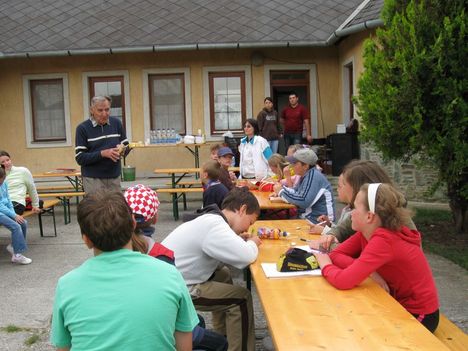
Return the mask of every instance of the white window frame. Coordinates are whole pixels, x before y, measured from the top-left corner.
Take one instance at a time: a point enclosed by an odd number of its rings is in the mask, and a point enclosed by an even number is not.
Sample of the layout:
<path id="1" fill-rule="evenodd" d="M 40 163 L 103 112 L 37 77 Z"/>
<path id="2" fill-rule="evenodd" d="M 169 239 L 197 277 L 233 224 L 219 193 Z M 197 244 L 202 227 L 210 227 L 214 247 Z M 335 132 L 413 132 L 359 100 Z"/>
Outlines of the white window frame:
<path id="1" fill-rule="evenodd" d="M 190 82 L 190 70 L 187 66 L 183 68 L 173 68 L 151 69 L 147 69 L 142 71 L 143 77 L 143 103 L 144 125 L 144 139 L 146 140 L 150 138 L 150 129 L 151 123 L 149 87 L 149 75 L 168 74 L 184 74 L 185 113 L 185 117 L 186 133 L 191 135 L 192 131 L 191 95 Z"/>
<path id="2" fill-rule="evenodd" d="M 349 122 L 354 116 L 349 116 L 350 102 L 348 98 L 349 94 L 349 78 L 348 69 L 346 66 L 352 65 L 353 69 L 352 83 L 354 94 L 356 96 L 356 77 L 354 56 L 342 62 L 342 110 L 342 122 L 347 126 Z M 356 115 L 356 108 L 353 108 L 354 115 Z"/>
<path id="3" fill-rule="evenodd" d="M 207 140 L 216 141 L 220 140 L 220 135 L 211 135 L 210 103 L 209 74 L 213 72 L 243 72 L 245 79 L 245 115 L 246 119 L 252 117 L 252 86 L 251 67 L 248 65 L 240 65 L 236 66 L 208 66 L 203 68 L 203 95 L 204 101 L 204 132 Z"/>
<path id="4" fill-rule="evenodd" d="M 90 115 L 89 90 L 89 78 L 95 77 L 118 76 L 123 76 L 124 80 L 124 85 L 125 111 L 125 119 L 126 123 L 125 127 L 126 135 L 128 140 L 132 140 L 132 120 L 131 115 L 130 96 L 129 77 L 129 73 L 125 70 L 120 71 L 107 71 L 85 72 L 82 75 L 83 97 L 83 119 L 85 120 L 89 119 Z"/>
<path id="5" fill-rule="evenodd" d="M 310 120 L 312 132 L 312 136 L 314 139 L 318 138 L 318 108 L 317 87 L 317 83 L 316 64 L 292 64 L 288 65 L 287 64 L 283 65 L 264 65 L 264 96 L 270 96 L 271 92 L 271 86 L 270 77 L 271 71 L 286 70 L 286 71 L 295 70 L 307 70 L 309 73 L 309 99 L 310 103 L 309 110 Z"/>
<path id="6" fill-rule="evenodd" d="M 64 147 L 72 145 L 70 116 L 69 103 L 69 90 L 68 75 L 65 73 L 59 73 L 55 74 L 45 74 L 23 75 L 23 96 L 24 114 L 26 130 L 26 148 L 41 148 Z M 62 79 L 63 85 L 64 112 L 65 124 L 65 141 L 42 141 L 37 142 L 33 141 L 33 130 L 32 111 L 31 100 L 30 81 L 35 80 L 50 80 L 53 79 Z"/>

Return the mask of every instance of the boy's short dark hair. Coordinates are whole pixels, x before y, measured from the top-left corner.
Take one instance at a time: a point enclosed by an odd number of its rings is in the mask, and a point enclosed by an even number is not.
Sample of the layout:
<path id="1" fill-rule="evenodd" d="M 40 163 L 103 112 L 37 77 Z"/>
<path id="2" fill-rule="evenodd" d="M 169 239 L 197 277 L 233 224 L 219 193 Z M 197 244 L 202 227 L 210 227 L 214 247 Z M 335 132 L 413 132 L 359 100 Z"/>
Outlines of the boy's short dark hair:
<path id="1" fill-rule="evenodd" d="M 252 214 L 254 213 L 258 215 L 260 214 L 260 207 L 258 202 L 254 195 L 251 193 L 247 187 L 235 187 L 225 197 L 221 206 L 224 211 L 224 209 L 235 212 L 235 211 L 240 209 L 243 205 L 247 205 L 247 214 Z"/>
<path id="2" fill-rule="evenodd" d="M 215 160 L 209 160 L 202 165 L 202 170 L 207 173 L 208 180 L 209 179 L 214 181 L 218 180 L 221 174 L 221 166 L 219 162 Z"/>
<path id="3" fill-rule="evenodd" d="M 132 213 L 122 193 L 116 191 L 114 192 L 96 191 L 98 192 L 87 194 L 78 206 L 77 214 L 80 227 L 81 233 L 86 235 L 96 248 L 102 251 L 114 251 L 120 249 L 126 245 L 131 239 L 134 228 Z"/>

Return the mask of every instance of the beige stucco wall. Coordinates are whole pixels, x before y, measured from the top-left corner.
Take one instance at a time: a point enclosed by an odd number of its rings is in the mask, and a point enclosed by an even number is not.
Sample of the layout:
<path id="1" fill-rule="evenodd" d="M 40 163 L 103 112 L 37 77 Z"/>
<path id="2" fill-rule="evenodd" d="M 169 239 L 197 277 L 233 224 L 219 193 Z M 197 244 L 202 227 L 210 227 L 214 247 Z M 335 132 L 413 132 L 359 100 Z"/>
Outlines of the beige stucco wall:
<path id="1" fill-rule="evenodd" d="M 155 53 L 125 54 L 0 60 L 0 112 L 1 130 L 0 149 L 6 149 L 12 154 L 15 164 L 28 166 L 34 173 L 62 167 L 79 168 L 74 159 L 74 130 L 84 117 L 83 94 L 83 72 L 97 72 L 122 70 L 128 72 L 130 91 L 129 100 L 131 111 L 133 141 L 144 141 L 143 70 L 159 68 L 189 67 L 190 74 L 192 128 L 194 133 L 199 129 L 204 130 L 204 110 L 203 67 L 212 66 L 249 65 L 251 70 L 252 80 L 251 94 L 252 98 L 252 113 L 254 117 L 262 107 L 265 92 L 264 73 L 264 65 L 284 65 L 285 69 L 294 64 L 315 64 L 317 69 L 317 100 L 312 96 L 311 104 L 317 103 L 318 125 L 318 137 L 324 137 L 334 131 L 341 118 L 341 69 L 340 60 L 352 54 L 358 57 L 360 37 L 355 40 L 344 41 L 337 46 L 322 48 L 300 48 L 266 49 L 259 50 L 264 58 L 262 66 L 251 65 L 252 50 L 208 50 Z M 48 148 L 26 148 L 26 141 L 23 99 L 23 76 L 30 74 L 52 74 L 63 73 L 68 75 L 69 104 L 71 120 L 72 146 Z M 161 149 L 136 149 L 128 156 L 128 163 L 136 166 L 138 175 L 150 174 L 155 167 L 181 167 L 193 165 L 193 157 L 184 148 L 165 148 Z M 201 161 L 208 159 L 209 147 L 203 147 L 201 151 Z"/>

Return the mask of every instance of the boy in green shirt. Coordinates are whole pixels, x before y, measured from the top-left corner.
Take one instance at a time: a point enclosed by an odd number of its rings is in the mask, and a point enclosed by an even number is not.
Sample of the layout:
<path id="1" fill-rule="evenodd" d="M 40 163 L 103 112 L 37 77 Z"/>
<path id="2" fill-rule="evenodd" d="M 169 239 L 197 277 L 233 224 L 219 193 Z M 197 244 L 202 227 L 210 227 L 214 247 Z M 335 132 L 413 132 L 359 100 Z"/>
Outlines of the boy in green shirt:
<path id="1" fill-rule="evenodd" d="M 149 350 L 191 350 L 192 344 L 191 331 L 198 322 L 197 316 L 183 279 L 175 267 L 138 252 L 132 251 L 131 238 L 136 223 L 122 193 L 116 192 L 96 192 L 86 196 L 78 206 L 78 218 L 83 240 L 88 248 L 93 249 L 94 257 L 87 260 L 79 267 L 61 277 L 57 285 L 52 320 L 51 343 L 60 350 Z"/>

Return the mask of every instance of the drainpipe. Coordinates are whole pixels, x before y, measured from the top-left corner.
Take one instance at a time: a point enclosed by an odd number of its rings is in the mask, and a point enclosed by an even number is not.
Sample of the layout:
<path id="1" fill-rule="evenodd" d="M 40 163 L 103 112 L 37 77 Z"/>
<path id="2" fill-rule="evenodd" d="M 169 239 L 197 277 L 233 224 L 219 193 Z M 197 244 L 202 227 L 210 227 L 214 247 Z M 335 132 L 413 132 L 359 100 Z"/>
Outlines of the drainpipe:
<path id="1" fill-rule="evenodd" d="M 383 25 L 383 21 L 380 19 L 374 19 L 376 20 L 371 20 L 361 23 L 342 29 L 334 31 L 330 37 L 326 40 L 326 46 L 329 46 L 335 44 L 339 38 L 353 34 L 362 31 L 366 29 L 372 29 Z"/>

